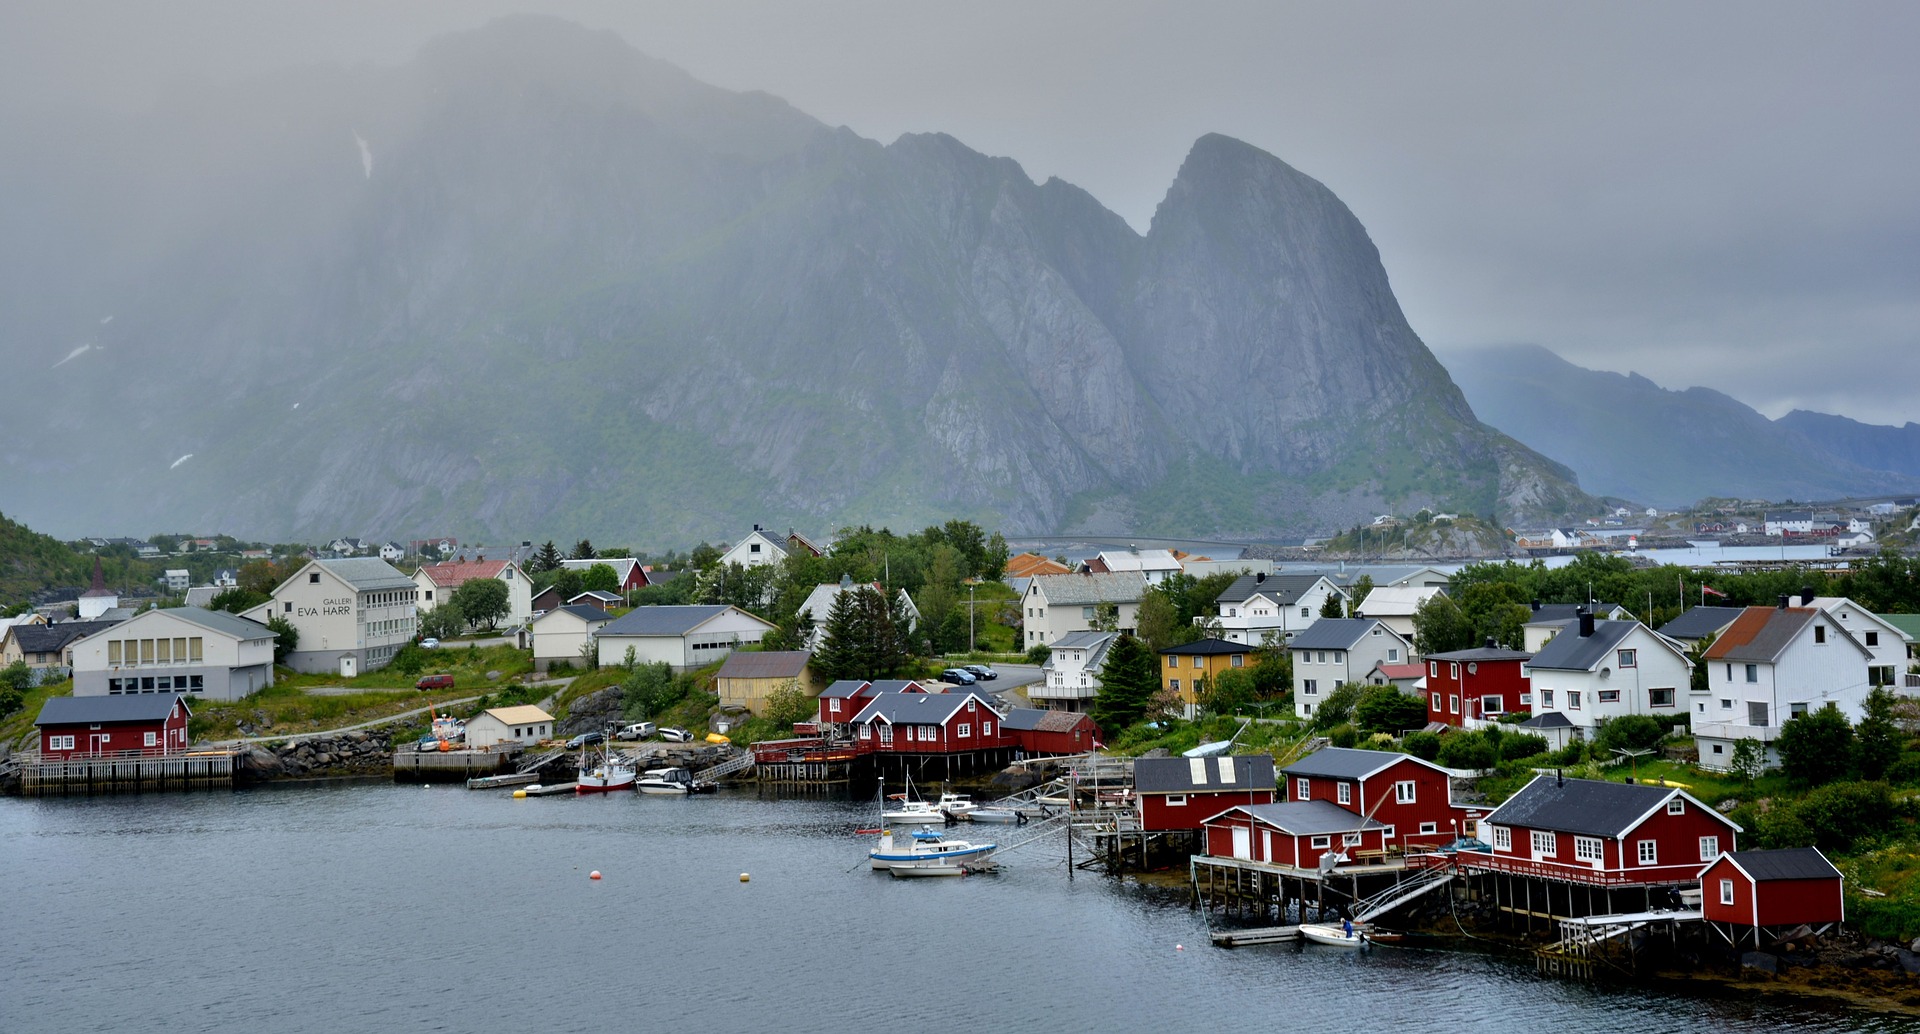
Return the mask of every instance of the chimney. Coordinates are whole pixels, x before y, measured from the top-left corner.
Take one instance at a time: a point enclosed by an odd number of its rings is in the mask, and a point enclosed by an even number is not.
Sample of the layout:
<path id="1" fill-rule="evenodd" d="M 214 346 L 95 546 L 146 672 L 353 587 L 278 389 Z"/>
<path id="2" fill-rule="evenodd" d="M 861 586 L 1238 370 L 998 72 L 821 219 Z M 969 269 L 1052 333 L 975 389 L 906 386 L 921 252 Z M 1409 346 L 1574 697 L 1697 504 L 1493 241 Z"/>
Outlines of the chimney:
<path id="1" fill-rule="evenodd" d="M 1497 647 L 1496 641 L 1494 637 L 1489 636 L 1485 638 L 1485 648 L 1491 650 Z"/>
<path id="2" fill-rule="evenodd" d="M 1267 576 L 1265 572 L 1255 574 L 1256 584 L 1263 584 Z"/>
<path id="3" fill-rule="evenodd" d="M 1564 787 L 1564 769 L 1556 769 L 1556 786 Z"/>
<path id="4" fill-rule="evenodd" d="M 1583 606 L 1577 610 L 1579 626 L 1579 635 L 1583 638 L 1590 637 L 1594 634 L 1595 626 L 1594 614 Z"/>
<path id="5" fill-rule="evenodd" d="M 1803 586 L 1801 589 L 1801 605 L 1805 607 L 1810 607 L 1814 605 L 1815 595 L 1814 589 L 1810 586 Z"/>
<path id="6" fill-rule="evenodd" d="M 1538 612 L 1541 608 L 1541 601 L 1537 599 L 1534 599 L 1529 602 L 1532 612 Z"/>
<path id="7" fill-rule="evenodd" d="M 1790 604 L 1791 600 L 1790 595 L 1782 594 L 1778 596 L 1777 607 L 1782 610 L 1786 609 Z"/>

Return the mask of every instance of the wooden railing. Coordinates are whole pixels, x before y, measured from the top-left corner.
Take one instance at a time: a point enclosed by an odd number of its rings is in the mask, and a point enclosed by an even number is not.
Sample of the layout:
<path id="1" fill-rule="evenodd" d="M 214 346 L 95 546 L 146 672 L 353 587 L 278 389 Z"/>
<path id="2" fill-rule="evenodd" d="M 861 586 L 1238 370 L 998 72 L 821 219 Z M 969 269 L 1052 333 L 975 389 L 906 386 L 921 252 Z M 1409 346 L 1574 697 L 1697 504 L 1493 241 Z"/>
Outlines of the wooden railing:
<path id="1" fill-rule="evenodd" d="M 1460 868 L 1496 871 L 1517 875 L 1564 881 L 1594 886 L 1636 886 L 1684 883 L 1693 880 L 1701 867 L 1700 863 L 1663 866 L 1650 866 L 1621 870 L 1599 870 L 1583 865 L 1548 862 L 1499 854 L 1477 852 L 1460 852 L 1453 857 Z"/>

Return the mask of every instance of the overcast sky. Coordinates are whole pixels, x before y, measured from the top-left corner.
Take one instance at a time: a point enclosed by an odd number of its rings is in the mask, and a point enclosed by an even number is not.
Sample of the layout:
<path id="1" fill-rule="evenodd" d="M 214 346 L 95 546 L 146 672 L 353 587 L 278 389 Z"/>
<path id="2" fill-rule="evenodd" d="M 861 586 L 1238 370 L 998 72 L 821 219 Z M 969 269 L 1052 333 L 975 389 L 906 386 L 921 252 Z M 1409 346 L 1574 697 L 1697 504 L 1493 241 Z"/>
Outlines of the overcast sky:
<path id="1" fill-rule="evenodd" d="M 1920 3 L 1389 3 L 877 2 L 645 3 L 629 0 L 175 1 L 159 4 L 0 1 L 0 104 L 84 104 L 136 109 L 168 80 L 226 80 L 299 62 L 402 63 L 427 39 L 513 11 L 540 10 L 606 29 L 718 86 L 770 91 L 820 119 L 886 142 L 907 131 L 947 131 L 979 151 L 1016 158 L 1037 181 L 1055 175 L 1084 187 L 1143 231 L 1193 139 L 1216 130 L 1268 150 L 1333 188 L 1369 227 L 1412 325 L 1438 353 L 1488 344 L 1535 342 L 1589 368 L 1638 371 L 1666 387 L 1714 386 L 1775 416 L 1801 406 L 1888 424 L 1920 419 Z"/>

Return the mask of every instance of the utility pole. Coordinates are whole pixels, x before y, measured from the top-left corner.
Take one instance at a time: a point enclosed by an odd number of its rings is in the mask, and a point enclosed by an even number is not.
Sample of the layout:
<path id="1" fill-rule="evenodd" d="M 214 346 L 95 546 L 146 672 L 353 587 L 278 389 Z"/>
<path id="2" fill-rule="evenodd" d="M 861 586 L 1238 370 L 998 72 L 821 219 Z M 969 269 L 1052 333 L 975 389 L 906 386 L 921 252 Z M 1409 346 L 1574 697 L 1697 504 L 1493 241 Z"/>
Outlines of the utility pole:
<path id="1" fill-rule="evenodd" d="M 975 591 L 978 583 L 970 582 L 968 586 L 969 592 L 969 629 L 968 652 L 972 652 L 976 649 L 975 626 Z"/>

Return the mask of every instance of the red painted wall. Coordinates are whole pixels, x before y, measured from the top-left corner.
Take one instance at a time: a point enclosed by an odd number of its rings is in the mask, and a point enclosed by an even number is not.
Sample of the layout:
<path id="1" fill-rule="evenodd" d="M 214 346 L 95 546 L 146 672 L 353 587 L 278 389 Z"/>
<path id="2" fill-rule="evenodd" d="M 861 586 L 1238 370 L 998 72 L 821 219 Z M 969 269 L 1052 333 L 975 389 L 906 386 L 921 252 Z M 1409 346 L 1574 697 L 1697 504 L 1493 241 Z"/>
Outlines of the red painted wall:
<path id="1" fill-rule="evenodd" d="M 1274 793 L 1270 790 L 1243 790 L 1234 792 L 1190 793 L 1185 795 L 1186 805 L 1178 806 L 1168 804 L 1168 794 L 1143 794 L 1139 797 L 1143 829 L 1150 832 L 1199 829 L 1207 818 L 1233 807 L 1244 805 L 1274 803 Z"/>
<path id="2" fill-rule="evenodd" d="M 1491 714 L 1482 712 L 1481 701 L 1486 696 L 1500 697 L 1502 713 L 1531 709 L 1531 704 L 1521 704 L 1520 695 L 1530 692 L 1530 680 L 1521 675 L 1522 661 L 1485 661 L 1473 662 L 1478 668 L 1473 674 L 1467 671 L 1467 662 L 1428 660 L 1427 691 L 1429 720 L 1462 727 L 1465 717 L 1486 718 Z M 1459 697 L 1459 708 L 1457 712 L 1450 707 L 1450 699 Z M 1460 670 L 1457 678 L 1452 674 L 1455 666 Z"/>
<path id="3" fill-rule="evenodd" d="M 1435 847 L 1472 832 L 1469 809 L 1451 804 L 1449 781 L 1447 775 L 1410 758 L 1395 763 L 1361 783 L 1323 778 L 1308 778 L 1309 800 L 1325 800 L 1357 815 L 1368 815 L 1394 829 L 1394 842 L 1402 846 Z M 1395 784 L 1409 780 L 1415 783 L 1415 800 L 1408 804 L 1397 803 Z M 1287 776 L 1287 801 L 1300 800 L 1297 776 Z M 1339 800 L 1339 787 L 1343 781 L 1351 788 L 1348 802 Z M 1419 832 L 1422 823 L 1434 822 L 1435 832 L 1426 835 Z"/>
<path id="4" fill-rule="evenodd" d="M 1680 799 L 1685 811 L 1677 815 L 1668 814 L 1663 807 L 1619 840 L 1602 838 L 1603 867 L 1632 881 L 1647 883 L 1690 883 L 1705 863 L 1700 856 L 1700 837 L 1717 837 L 1717 851 L 1723 854 L 1737 849 L 1733 827 L 1723 817 L 1688 800 Z M 1549 855 L 1536 855 L 1532 848 L 1532 828 L 1513 826 L 1511 852 L 1495 851 L 1496 855 L 1537 861 L 1565 867 L 1567 878 L 1583 882 L 1601 882 L 1592 863 L 1577 859 L 1574 833 L 1556 833 L 1554 849 Z M 1639 841 L 1652 840 L 1655 844 L 1655 863 L 1645 866 L 1638 861 Z"/>
<path id="5" fill-rule="evenodd" d="M 1769 881 L 1755 885 L 1730 862 L 1722 859 L 1702 874 L 1702 909 L 1705 919 L 1747 926 L 1767 926 L 1839 922 L 1845 916 L 1841 878 Z M 1734 900 L 1731 905 L 1721 904 L 1721 882 L 1724 878 L 1733 880 Z M 1757 892 L 1759 900 L 1758 923 L 1755 922 L 1754 899 Z"/>
<path id="6" fill-rule="evenodd" d="M 165 721 L 108 723 L 94 730 L 85 723 L 65 726 L 48 726 L 41 729 L 41 753 L 47 757 L 83 756 L 98 753 L 137 752 L 152 756 L 186 749 L 187 715 L 177 702 Z M 73 735 L 74 748 L 55 750 L 51 745 L 54 736 Z M 157 746 L 151 747 L 144 746 L 145 732 L 157 733 Z M 91 739 L 101 735 L 106 740 L 96 747 Z"/>

